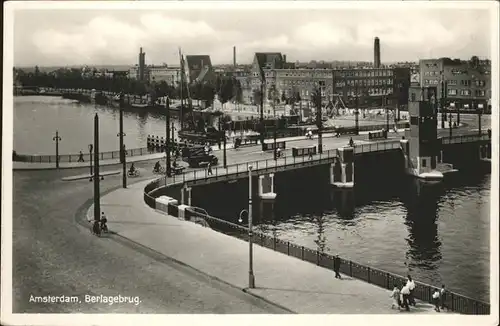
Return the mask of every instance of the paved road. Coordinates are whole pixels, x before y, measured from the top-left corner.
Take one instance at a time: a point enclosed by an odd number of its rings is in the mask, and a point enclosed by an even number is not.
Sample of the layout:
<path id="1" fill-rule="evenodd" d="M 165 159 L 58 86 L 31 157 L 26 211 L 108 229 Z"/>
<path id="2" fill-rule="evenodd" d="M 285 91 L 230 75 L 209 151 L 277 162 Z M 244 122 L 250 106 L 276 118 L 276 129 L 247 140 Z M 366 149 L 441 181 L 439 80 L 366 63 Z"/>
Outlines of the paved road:
<path id="1" fill-rule="evenodd" d="M 72 312 L 97 313 L 282 313 L 286 311 L 193 270 L 168 260 L 159 260 L 109 239 L 92 237 L 89 231 L 76 223 L 75 212 L 92 194 L 92 184 L 86 180 L 70 182 L 59 181 L 61 177 L 71 175 L 75 170 L 60 171 L 28 171 L 14 172 L 13 243 L 13 312 L 22 313 L 57 313 Z M 140 304 L 119 304 L 85 303 L 85 295 L 102 295 L 109 296 L 139 296 Z M 37 296 L 52 295 L 78 296 L 82 303 L 45 304 L 29 302 L 31 295 Z M 120 183 L 121 177 L 110 177 L 102 182 L 103 192 Z"/>

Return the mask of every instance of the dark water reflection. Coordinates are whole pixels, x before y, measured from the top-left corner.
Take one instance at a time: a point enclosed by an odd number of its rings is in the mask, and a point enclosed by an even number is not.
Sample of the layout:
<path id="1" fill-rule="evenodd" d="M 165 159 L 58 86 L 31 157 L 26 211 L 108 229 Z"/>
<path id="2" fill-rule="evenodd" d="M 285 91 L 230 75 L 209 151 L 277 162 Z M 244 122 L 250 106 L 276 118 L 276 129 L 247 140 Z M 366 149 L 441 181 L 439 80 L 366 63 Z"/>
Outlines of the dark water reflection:
<path id="1" fill-rule="evenodd" d="M 361 187 L 357 185 L 353 191 L 333 191 L 324 179 L 301 175 L 276 177 L 277 197 L 275 203 L 254 207 L 255 221 L 264 232 L 272 232 L 281 239 L 330 253 L 337 253 L 351 260 L 399 274 L 411 273 L 417 280 L 437 285 L 444 283 L 452 290 L 474 298 L 489 301 L 489 226 L 490 220 L 489 213 L 491 176 L 486 173 L 471 173 L 467 171 L 446 180 L 443 184 L 421 187 L 413 179 L 398 177 L 391 180 L 372 180 Z M 233 184 L 231 189 L 224 188 L 226 196 L 217 197 L 204 190 L 204 199 L 196 198 L 195 203 L 207 209 L 211 214 L 235 221 L 239 211 L 247 206 L 248 187 L 246 181 Z"/>

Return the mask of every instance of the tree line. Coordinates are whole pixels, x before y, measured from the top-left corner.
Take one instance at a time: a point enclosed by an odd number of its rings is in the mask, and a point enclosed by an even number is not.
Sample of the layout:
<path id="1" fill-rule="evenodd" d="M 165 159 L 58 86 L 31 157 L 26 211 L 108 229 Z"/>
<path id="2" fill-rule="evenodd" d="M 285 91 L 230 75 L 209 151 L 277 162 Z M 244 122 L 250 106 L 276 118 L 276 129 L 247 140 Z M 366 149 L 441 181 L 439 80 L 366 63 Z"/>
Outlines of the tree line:
<path id="1" fill-rule="evenodd" d="M 240 102 L 242 99 L 242 92 L 241 83 L 233 77 L 218 76 L 212 81 L 197 82 L 189 85 L 183 84 L 181 90 L 181 85 L 172 85 L 163 80 L 158 82 L 154 81 L 142 81 L 130 78 L 125 73 L 113 73 L 112 76 L 106 76 L 94 73 L 85 74 L 79 68 L 61 69 L 51 72 L 42 72 L 36 66 L 34 72 L 28 72 L 21 69 L 14 68 L 14 74 L 17 83 L 24 87 L 35 87 L 79 89 L 94 89 L 100 91 L 106 91 L 116 93 L 122 92 L 126 94 L 130 94 L 142 96 L 149 94 L 154 98 L 168 96 L 174 99 L 179 99 L 182 91 L 183 98 L 187 98 L 188 94 L 193 99 L 206 101 L 208 106 L 212 105 L 215 94 L 223 104 L 229 101 L 235 101 Z"/>

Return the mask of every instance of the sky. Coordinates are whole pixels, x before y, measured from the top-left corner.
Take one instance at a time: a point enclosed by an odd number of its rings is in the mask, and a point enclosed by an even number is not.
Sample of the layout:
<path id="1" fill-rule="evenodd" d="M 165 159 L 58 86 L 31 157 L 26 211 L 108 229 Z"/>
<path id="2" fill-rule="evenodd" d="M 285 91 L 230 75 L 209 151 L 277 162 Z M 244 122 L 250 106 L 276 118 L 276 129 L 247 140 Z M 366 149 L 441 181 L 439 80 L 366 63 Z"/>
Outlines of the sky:
<path id="1" fill-rule="evenodd" d="M 490 57 L 490 28 L 494 27 L 490 22 L 490 15 L 488 9 L 442 8 L 420 8 L 415 6 L 336 8 L 295 8 L 287 2 L 282 2 L 280 6 L 262 7 L 263 2 L 247 8 L 207 6 L 197 9 L 188 4 L 184 7 L 169 8 L 164 7 L 154 10 L 150 7 L 143 9 L 49 9 L 15 9 L 13 13 L 14 66 L 109 65 L 132 65 L 137 63 L 139 48 L 144 47 L 147 64 L 178 64 L 178 48 L 181 47 L 184 54 L 209 54 L 213 64 L 232 63 L 233 45 L 237 48 L 237 63 L 246 64 L 252 62 L 254 52 L 281 52 L 287 55 L 287 61 L 335 60 L 373 61 L 373 44 L 375 35 L 380 38 L 382 62 L 416 61 L 420 58 L 450 57 L 467 59 L 474 55 L 481 57 Z"/>

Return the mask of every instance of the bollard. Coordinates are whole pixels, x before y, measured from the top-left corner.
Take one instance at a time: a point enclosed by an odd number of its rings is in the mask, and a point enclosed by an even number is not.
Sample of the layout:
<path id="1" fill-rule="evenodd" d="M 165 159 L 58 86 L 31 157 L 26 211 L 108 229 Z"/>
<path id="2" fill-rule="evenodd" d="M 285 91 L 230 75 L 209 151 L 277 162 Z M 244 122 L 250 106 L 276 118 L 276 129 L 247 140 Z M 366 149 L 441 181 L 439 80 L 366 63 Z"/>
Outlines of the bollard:
<path id="1" fill-rule="evenodd" d="M 352 261 L 349 261 L 350 276 L 352 277 L 353 276 L 352 267 Z"/>

